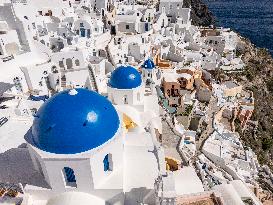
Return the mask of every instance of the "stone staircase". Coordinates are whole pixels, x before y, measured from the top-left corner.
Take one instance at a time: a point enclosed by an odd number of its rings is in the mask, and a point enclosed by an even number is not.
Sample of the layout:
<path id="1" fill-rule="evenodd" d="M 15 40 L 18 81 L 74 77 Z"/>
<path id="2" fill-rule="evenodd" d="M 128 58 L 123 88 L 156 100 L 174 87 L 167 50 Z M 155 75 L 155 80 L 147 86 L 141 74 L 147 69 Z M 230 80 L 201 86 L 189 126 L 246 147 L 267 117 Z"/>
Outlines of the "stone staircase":
<path id="1" fill-rule="evenodd" d="M 62 88 L 66 88 L 67 83 L 66 82 L 66 77 L 64 75 L 61 79 L 61 86 Z"/>
<path id="2" fill-rule="evenodd" d="M 97 84 L 95 78 L 94 72 L 91 66 L 89 68 L 90 73 L 90 77 L 91 89 L 94 91 L 98 92 L 98 89 Z"/>

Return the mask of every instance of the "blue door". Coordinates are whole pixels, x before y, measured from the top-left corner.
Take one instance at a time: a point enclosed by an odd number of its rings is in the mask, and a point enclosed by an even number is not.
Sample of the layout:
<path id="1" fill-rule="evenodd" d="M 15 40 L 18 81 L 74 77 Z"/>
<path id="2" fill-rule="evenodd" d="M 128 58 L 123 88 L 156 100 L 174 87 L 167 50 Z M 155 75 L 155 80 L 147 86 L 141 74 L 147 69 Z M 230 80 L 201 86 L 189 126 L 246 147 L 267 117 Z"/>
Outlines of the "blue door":
<path id="1" fill-rule="evenodd" d="M 81 37 L 85 37 L 85 29 L 84 28 L 80 28 L 80 33 Z"/>
<path id="2" fill-rule="evenodd" d="M 87 38 L 90 38 L 91 32 L 90 34 L 90 29 L 87 29 Z"/>
<path id="3" fill-rule="evenodd" d="M 145 23 L 145 31 L 149 31 L 149 24 L 147 23 Z"/>

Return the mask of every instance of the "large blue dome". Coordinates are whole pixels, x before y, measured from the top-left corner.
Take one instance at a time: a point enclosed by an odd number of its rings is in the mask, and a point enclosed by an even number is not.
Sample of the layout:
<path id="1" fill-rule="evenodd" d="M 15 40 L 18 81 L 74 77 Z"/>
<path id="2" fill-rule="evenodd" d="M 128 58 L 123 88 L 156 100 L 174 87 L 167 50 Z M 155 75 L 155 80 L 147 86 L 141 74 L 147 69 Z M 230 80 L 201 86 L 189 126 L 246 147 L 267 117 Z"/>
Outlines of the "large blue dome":
<path id="1" fill-rule="evenodd" d="M 140 73 L 134 68 L 130 66 L 120 66 L 113 71 L 111 77 L 109 81 L 109 86 L 113 88 L 122 89 L 130 89 L 135 88 L 141 85 L 142 81 Z"/>
<path id="2" fill-rule="evenodd" d="M 141 66 L 146 69 L 151 69 L 155 68 L 155 65 L 153 61 L 149 58 L 144 62 L 145 63 Z"/>
<path id="3" fill-rule="evenodd" d="M 36 114 L 32 128 L 32 136 L 34 145 L 40 149 L 50 153 L 63 154 L 72 154 L 79 153 L 93 149 L 103 144 L 112 138 L 113 138 L 119 127 L 119 117 L 113 105 L 104 97 L 95 92 L 84 89 L 77 89 L 75 90 L 66 90 L 55 95 L 43 104 Z"/>

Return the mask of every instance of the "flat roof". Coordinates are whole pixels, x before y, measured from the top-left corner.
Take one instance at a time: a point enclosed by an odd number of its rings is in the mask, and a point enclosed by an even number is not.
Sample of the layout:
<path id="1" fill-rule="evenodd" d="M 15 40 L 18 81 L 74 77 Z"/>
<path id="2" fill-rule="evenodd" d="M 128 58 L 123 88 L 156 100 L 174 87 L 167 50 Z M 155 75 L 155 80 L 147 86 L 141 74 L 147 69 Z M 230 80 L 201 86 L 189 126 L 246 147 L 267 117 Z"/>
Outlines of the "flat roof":
<path id="1" fill-rule="evenodd" d="M 159 172 L 158 167 L 157 159 L 155 155 L 151 150 L 152 150 L 152 148 L 148 146 L 135 146 L 126 145 L 125 147 L 124 154 L 125 158 L 124 165 L 124 192 L 128 192 L 135 188 L 144 187 L 148 189 L 154 189 L 154 184 Z M 139 169 L 139 167 L 145 167 L 145 169 Z"/>
<path id="2" fill-rule="evenodd" d="M 163 77 L 166 82 L 177 82 L 178 76 L 178 74 L 174 73 L 163 73 Z"/>
<path id="3" fill-rule="evenodd" d="M 31 118 L 27 119 L 18 120 L 11 118 L 9 118 L 7 122 L 2 126 L 0 128 L 0 153 L 2 153 L 13 148 L 16 148 L 21 145 L 27 142 L 25 140 L 24 137 L 25 135 L 30 128 L 32 124 L 32 120 Z M 2 116 L 1 114 L 0 118 L 6 116 Z"/>
<path id="4" fill-rule="evenodd" d="M 2 82 L 0 82 L 0 96 L 1 96 L 8 90 L 14 86 L 13 84 Z"/>
<path id="5" fill-rule="evenodd" d="M 227 88 L 232 88 L 240 86 L 240 85 L 233 81 L 227 81 L 223 83 Z"/>
<path id="6" fill-rule="evenodd" d="M 193 194 L 195 195 L 178 196 L 176 199 L 176 204 L 179 205 L 220 205 L 223 203 L 221 199 L 220 197 L 215 194 L 215 192 L 201 192 L 203 193 Z M 221 201 L 222 203 L 220 203 Z"/>
<path id="7" fill-rule="evenodd" d="M 192 78 L 192 75 L 185 73 L 181 73 L 183 74 L 179 74 L 179 75 L 180 78 L 184 78 L 188 80 Z"/>
<path id="8" fill-rule="evenodd" d="M 12 82 L 14 76 L 19 75 L 23 75 L 23 73 L 20 68 L 32 65 L 39 64 L 43 63 L 47 61 L 46 56 L 42 57 L 32 52 L 28 52 L 20 55 L 14 56 L 16 57 L 12 60 L 5 62 L 0 63 L 0 73 L 1 73 L 0 77 L 0 81 L 5 82 Z"/>
<path id="9" fill-rule="evenodd" d="M 163 76 L 166 82 L 177 82 L 177 79 L 180 78 L 184 78 L 188 80 L 192 78 L 192 75 L 185 73 L 178 74 L 176 73 L 163 73 Z"/>
<path id="10" fill-rule="evenodd" d="M 177 171 L 173 172 L 175 181 L 175 187 L 177 195 L 181 195 L 197 193 L 205 191 L 204 190 L 204 189 L 201 181 L 197 175 L 194 168 L 190 167 L 183 167 L 183 168 Z"/>
<path id="11" fill-rule="evenodd" d="M 219 140 L 215 140 L 211 139 L 211 136 L 207 141 L 206 139 L 206 143 L 205 141 L 203 148 L 201 149 L 204 150 L 210 153 L 215 155 L 216 156 L 221 157 L 221 142 Z"/>
<path id="12" fill-rule="evenodd" d="M 136 22 L 137 19 L 136 18 L 134 15 L 116 15 L 115 20 L 119 22 L 123 22 L 132 23 Z"/>

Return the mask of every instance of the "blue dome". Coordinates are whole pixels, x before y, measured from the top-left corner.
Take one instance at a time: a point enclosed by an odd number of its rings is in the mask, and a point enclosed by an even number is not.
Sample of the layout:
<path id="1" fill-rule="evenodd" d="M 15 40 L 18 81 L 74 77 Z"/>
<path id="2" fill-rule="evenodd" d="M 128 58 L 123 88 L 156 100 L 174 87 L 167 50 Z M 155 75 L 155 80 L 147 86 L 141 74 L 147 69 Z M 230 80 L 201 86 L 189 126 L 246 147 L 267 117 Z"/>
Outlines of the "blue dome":
<path id="1" fill-rule="evenodd" d="M 149 59 L 146 60 L 142 66 L 143 68 L 147 69 L 151 69 L 155 68 L 155 65 L 153 61 L 149 58 Z"/>
<path id="2" fill-rule="evenodd" d="M 66 90 L 55 95 L 43 104 L 36 114 L 32 128 L 32 138 L 34 145 L 38 148 L 47 152 L 59 154 L 72 154 L 79 153 L 93 149 L 103 144 L 112 138 L 113 138 L 119 127 L 119 118 L 117 113 L 110 101 L 95 92 L 84 89 L 77 89 L 75 90 Z"/>
<path id="3" fill-rule="evenodd" d="M 130 66 L 120 66 L 113 71 L 111 77 L 109 81 L 109 86 L 113 88 L 122 89 L 130 89 L 135 88 L 141 85 L 142 81 L 140 73 L 134 68 Z"/>

